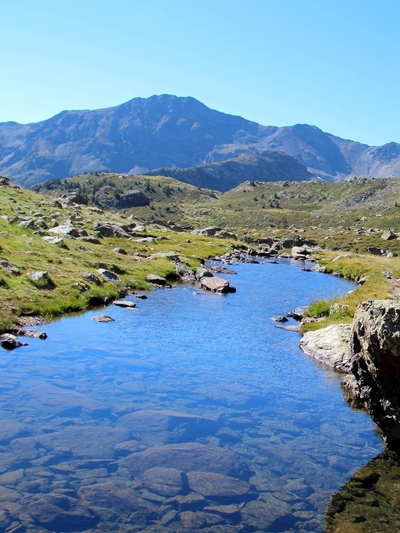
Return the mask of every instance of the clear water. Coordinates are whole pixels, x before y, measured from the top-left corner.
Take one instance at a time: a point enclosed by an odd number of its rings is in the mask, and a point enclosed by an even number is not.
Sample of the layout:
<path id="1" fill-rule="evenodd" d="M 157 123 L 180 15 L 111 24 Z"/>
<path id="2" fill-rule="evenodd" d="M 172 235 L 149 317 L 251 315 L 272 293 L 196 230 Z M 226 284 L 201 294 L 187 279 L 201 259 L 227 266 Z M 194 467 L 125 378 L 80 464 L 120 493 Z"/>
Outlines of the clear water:
<path id="1" fill-rule="evenodd" d="M 113 306 L 58 320 L 40 328 L 48 333 L 48 340 L 28 339 L 29 346 L 0 354 L 0 531 L 184 532 L 200 531 L 216 533 L 253 532 L 322 532 L 325 505 L 330 496 L 357 468 L 379 453 L 383 447 L 367 414 L 350 410 L 342 398 L 339 376 L 307 357 L 298 348 L 299 334 L 278 328 L 271 318 L 318 299 L 336 297 L 354 288 L 352 284 L 337 278 L 303 270 L 287 262 L 235 265 L 238 275 L 228 277 L 238 292 L 225 296 L 203 293 L 189 285 L 151 292 L 147 300 L 135 300 L 138 310 L 130 311 Z M 112 316 L 116 322 L 96 323 L 91 317 L 105 313 Z"/>

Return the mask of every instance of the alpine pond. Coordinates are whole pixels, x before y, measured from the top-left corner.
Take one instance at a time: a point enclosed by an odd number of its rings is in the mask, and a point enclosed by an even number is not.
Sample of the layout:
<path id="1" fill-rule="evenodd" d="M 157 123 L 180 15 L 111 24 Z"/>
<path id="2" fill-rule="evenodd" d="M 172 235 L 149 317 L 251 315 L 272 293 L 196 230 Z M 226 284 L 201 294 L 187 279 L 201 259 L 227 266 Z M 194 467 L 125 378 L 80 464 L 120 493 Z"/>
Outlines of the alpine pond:
<path id="1" fill-rule="evenodd" d="M 349 282 L 330 276 L 300 270 L 301 263 L 238 264 L 229 280 L 238 292 L 223 297 L 188 285 L 153 292 L 132 311 L 114 306 L 61 319 L 41 327 L 48 333 L 48 340 L 28 339 L 29 345 L 13 352 L 2 351 L 0 411 L 0 531 L 55 532 L 155 532 L 159 533 L 322 532 L 325 506 L 331 494 L 342 486 L 352 472 L 383 450 L 370 418 L 363 412 L 352 411 L 343 400 L 338 375 L 307 357 L 298 347 L 299 334 L 278 328 L 271 318 L 318 299 L 339 296 L 354 288 Z M 116 320 L 108 323 L 94 322 L 92 317 L 106 313 Z"/>

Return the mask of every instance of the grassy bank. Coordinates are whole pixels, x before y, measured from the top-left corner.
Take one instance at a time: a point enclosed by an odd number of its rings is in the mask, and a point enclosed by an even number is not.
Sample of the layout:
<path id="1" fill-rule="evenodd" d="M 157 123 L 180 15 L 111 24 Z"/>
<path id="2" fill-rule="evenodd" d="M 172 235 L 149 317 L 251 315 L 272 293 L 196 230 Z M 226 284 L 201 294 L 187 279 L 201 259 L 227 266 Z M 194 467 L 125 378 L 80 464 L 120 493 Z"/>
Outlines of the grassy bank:
<path id="1" fill-rule="evenodd" d="M 392 258 L 348 253 L 339 254 L 335 252 L 323 252 L 318 257 L 318 262 L 320 266 L 325 268 L 327 273 L 347 278 L 358 283 L 356 288 L 343 297 L 328 301 L 316 301 L 309 307 L 305 316 L 319 318 L 321 321 L 305 323 L 302 327 L 302 332 L 310 331 L 336 323 L 350 323 L 359 304 L 365 300 L 395 298 L 395 293 L 397 286 L 396 277 L 400 272 L 400 259 L 396 257 Z"/>

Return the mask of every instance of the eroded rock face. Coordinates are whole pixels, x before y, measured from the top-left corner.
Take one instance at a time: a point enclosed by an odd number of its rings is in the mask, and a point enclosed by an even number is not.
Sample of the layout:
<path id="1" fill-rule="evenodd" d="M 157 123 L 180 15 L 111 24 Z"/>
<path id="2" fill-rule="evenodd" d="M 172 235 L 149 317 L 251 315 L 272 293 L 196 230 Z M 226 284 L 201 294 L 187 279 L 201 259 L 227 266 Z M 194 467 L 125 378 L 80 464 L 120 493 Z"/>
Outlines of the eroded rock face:
<path id="1" fill-rule="evenodd" d="M 349 349 L 349 339 L 351 327 L 346 324 L 334 324 L 325 328 L 305 333 L 299 344 L 300 348 L 307 354 L 313 357 L 319 361 L 332 367 L 336 370 L 342 372 L 349 372 L 351 368 L 351 361 Z"/>
<path id="2" fill-rule="evenodd" d="M 380 427 L 384 434 L 387 446 L 392 449 L 399 451 L 400 445 L 400 303 L 392 300 L 364 301 L 357 309 L 354 319 L 350 339 L 350 346 L 352 362 L 352 371 L 359 385 L 360 397 L 375 423 Z"/>

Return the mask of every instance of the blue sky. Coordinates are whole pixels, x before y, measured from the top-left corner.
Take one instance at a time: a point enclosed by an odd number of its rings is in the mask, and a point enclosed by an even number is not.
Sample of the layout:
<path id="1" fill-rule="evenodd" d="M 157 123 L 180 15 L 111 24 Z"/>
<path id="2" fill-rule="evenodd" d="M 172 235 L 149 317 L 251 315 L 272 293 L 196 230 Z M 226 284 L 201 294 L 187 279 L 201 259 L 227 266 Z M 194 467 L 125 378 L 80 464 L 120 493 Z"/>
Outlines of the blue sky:
<path id="1" fill-rule="evenodd" d="M 313 124 L 337 136 L 374 145 L 400 140 L 400 107 L 398 103 L 400 84 L 400 34 L 398 27 L 400 4 L 397 0 L 186 0 L 69 0 L 65 2 L 53 0 L 0 0 L 1 39 L 0 58 L 0 122 L 12 120 L 22 123 L 44 120 L 66 109 L 92 109 L 115 106 L 133 98 L 165 93 L 196 98 L 211 108 L 268 125 L 284 126 L 299 123 Z"/>

